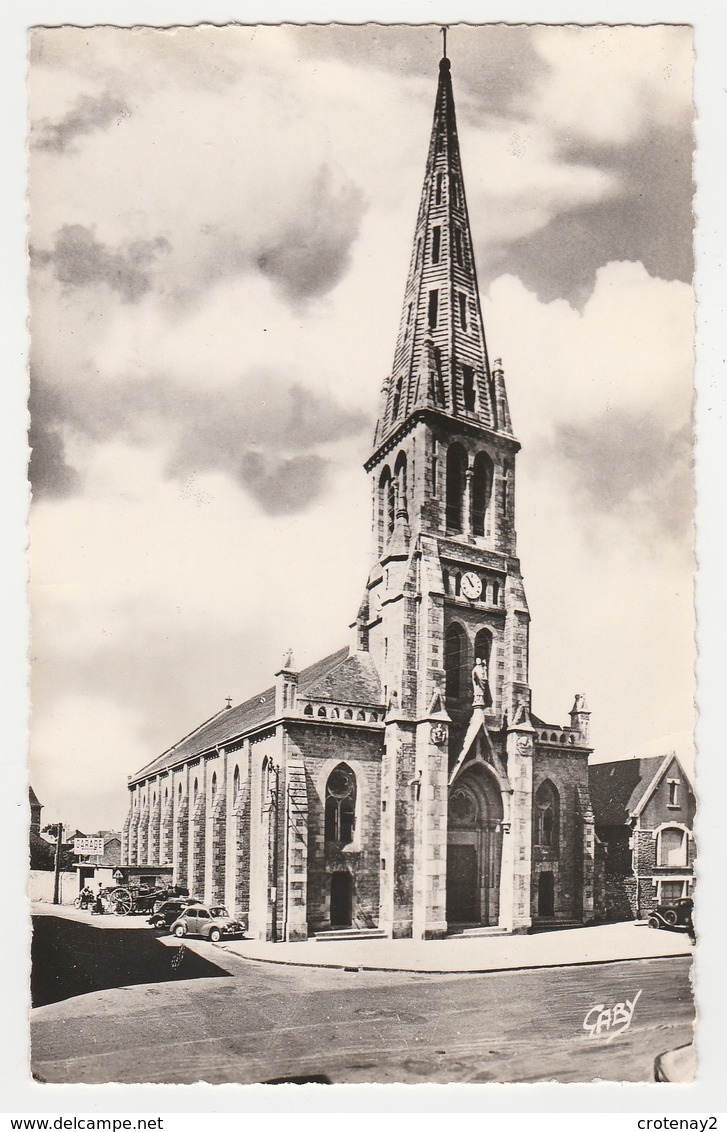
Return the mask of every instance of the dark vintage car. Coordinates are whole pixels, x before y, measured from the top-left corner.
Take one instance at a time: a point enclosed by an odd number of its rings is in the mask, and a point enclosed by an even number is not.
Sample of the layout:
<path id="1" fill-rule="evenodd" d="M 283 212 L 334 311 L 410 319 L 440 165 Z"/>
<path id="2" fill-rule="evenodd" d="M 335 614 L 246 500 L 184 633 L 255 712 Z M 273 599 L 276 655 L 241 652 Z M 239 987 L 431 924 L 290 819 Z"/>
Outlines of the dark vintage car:
<path id="1" fill-rule="evenodd" d="M 649 927 L 655 929 L 662 928 L 685 931 L 689 933 L 690 937 L 694 937 L 694 931 L 692 919 L 693 907 L 693 900 L 689 898 L 682 898 L 670 903 L 658 904 L 649 916 L 648 923 Z"/>
<path id="2" fill-rule="evenodd" d="M 185 936 L 198 936 L 209 940 L 216 943 L 224 936 L 228 937 L 242 935 L 245 928 L 240 921 L 229 916 L 226 908 L 222 906 L 206 906 L 198 904 L 187 907 L 172 925 L 171 930 L 175 936 L 181 938 Z"/>
<path id="3" fill-rule="evenodd" d="M 147 922 L 153 927 L 159 929 L 170 929 L 172 925 L 188 907 L 202 902 L 194 898 L 188 896 L 171 898 L 158 905 L 154 913 L 149 917 Z"/>

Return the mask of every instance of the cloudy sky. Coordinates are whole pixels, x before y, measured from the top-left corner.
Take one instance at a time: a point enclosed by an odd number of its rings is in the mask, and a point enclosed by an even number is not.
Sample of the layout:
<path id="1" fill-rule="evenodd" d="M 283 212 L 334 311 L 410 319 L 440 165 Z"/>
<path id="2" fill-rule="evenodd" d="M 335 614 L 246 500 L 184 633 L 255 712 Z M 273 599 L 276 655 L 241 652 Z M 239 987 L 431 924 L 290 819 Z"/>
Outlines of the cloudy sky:
<path id="1" fill-rule="evenodd" d="M 32 780 L 46 814 L 90 831 L 123 822 L 126 776 L 225 704 L 267 686 L 287 646 L 301 666 L 345 643 L 370 561 L 368 485 L 361 464 L 369 452 L 381 381 L 391 364 L 431 123 L 440 43 L 436 29 L 311 27 L 142 30 L 62 28 L 35 30 L 31 56 L 31 445 Z M 692 725 L 693 669 L 691 442 L 692 299 L 691 38 L 687 28 L 494 27 L 452 27 L 449 39 L 462 154 L 490 355 L 503 357 L 515 428 L 521 442 L 516 521 L 532 622 L 531 682 L 537 715 L 564 722 L 575 691 L 587 693 L 598 759 L 622 756 Z"/>

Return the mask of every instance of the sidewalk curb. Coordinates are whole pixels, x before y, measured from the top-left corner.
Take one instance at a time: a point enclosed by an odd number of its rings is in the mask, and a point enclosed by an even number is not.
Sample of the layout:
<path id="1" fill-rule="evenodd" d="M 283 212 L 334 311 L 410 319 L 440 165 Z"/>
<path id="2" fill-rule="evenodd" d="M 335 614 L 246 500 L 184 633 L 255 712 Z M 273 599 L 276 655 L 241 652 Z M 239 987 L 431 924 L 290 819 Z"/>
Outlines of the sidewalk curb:
<path id="1" fill-rule="evenodd" d="M 304 962 L 264 957 L 243 955 L 219 943 L 217 947 L 248 962 L 277 965 L 296 968 L 344 970 L 351 973 L 372 972 L 394 974 L 398 973 L 440 975 L 508 974 L 523 971 L 562 969 L 574 967 L 610 965 L 631 962 L 648 962 L 688 957 L 694 954 L 692 950 L 667 955 L 596 959 L 586 959 L 547 964 L 526 964 L 515 966 L 481 967 L 462 969 L 432 969 L 401 967 L 383 967 L 374 965 L 346 964 L 338 962 Z"/>

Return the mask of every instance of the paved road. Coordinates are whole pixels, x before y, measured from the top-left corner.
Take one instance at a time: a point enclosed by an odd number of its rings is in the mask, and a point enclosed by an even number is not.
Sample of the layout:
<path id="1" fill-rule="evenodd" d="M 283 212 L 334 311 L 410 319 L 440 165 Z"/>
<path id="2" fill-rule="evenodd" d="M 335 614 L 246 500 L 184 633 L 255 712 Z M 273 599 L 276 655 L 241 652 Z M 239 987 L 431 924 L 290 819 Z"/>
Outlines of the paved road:
<path id="1" fill-rule="evenodd" d="M 186 944 L 227 971 L 226 977 L 128 987 L 89 994 L 36 1009 L 32 1018 L 33 1067 L 36 1078 L 51 1082 L 249 1083 L 297 1076 L 325 1075 L 333 1082 L 433 1082 L 653 1080 L 653 1058 L 665 1050 L 691 1041 L 694 1014 L 687 958 L 644 960 L 600 966 L 480 975 L 429 975 L 394 972 L 356 972 L 275 966 L 243 960 L 210 943 Z M 640 990 L 630 1029 L 609 1041 L 609 1031 L 590 1038 L 582 1025 L 591 1007 L 632 1000 Z"/>

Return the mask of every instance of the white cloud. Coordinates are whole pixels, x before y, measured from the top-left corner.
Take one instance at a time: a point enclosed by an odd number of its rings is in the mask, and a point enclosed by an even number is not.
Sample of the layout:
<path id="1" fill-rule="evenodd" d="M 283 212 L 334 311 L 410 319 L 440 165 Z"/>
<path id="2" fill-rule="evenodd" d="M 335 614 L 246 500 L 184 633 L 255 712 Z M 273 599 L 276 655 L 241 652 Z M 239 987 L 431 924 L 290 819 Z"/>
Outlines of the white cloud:
<path id="1" fill-rule="evenodd" d="M 503 356 L 507 374 L 509 395 L 516 431 L 531 438 L 551 433 L 561 423 L 594 421 L 613 409 L 656 414 L 675 423 L 687 421 L 691 399 L 693 356 L 694 299 L 691 287 L 680 282 L 652 279 L 640 263 L 608 263 L 598 270 L 594 292 L 581 313 L 562 300 L 542 304 L 516 277 L 505 275 L 494 281 L 484 308 L 490 351 Z"/>
<path id="2" fill-rule="evenodd" d="M 647 27 L 537 28 L 532 42 L 548 65 L 547 71 L 522 104 L 526 113 L 545 125 L 557 135 L 569 135 L 602 144 L 624 143 L 636 136 L 645 125 L 656 123 L 669 124 L 691 106 L 691 72 L 692 62 L 691 29 L 687 26 L 663 26 Z"/>

